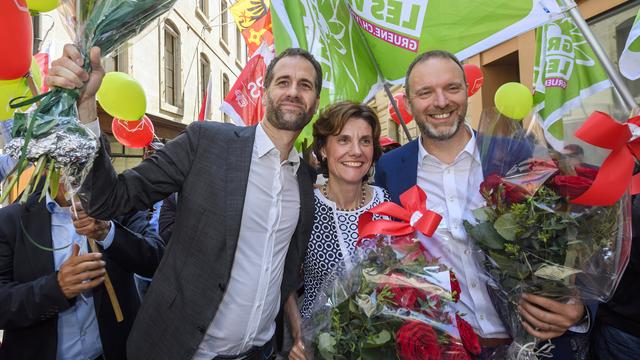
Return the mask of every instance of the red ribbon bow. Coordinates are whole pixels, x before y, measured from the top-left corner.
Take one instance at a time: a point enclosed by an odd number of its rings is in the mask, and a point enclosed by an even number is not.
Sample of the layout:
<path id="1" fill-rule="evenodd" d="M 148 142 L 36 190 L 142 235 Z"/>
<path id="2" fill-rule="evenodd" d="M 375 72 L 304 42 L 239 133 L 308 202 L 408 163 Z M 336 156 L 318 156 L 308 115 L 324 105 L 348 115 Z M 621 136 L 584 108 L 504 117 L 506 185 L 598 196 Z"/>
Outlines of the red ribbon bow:
<path id="1" fill-rule="evenodd" d="M 424 191 L 416 185 L 404 192 L 400 197 L 401 206 L 391 202 L 384 202 L 374 207 L 360 216 L 358 226 L 359 238 L 356 245 L 360 245 L 362 239 L 366 238 L 379 234 L 399 236 L 411 234 L 417 230 L 427 236 L 432 236 L 440 223 L 442 216 L 437 213 L 426 209 L 426 203 L 427 197 Z M 373 221 L 373 214 L 387 216 L 401 220 L 402 222 L 381 219 Z"/>
<path id="2" fill-rule="evenodd" d="M 640 126 L 640 116 L 629 119 L 625 124 L 618 123 L 606 113 L 594 112 L 576 132 L 576 137 L 592 145 L 612 150 L 608 157 L 604 161 L 591 186 L 586 192 L 570 202 L 577 204 L 595 206 L 609 206 L 618 201 L 631 184 L 631 194 L 640 193 L 640 179 L 639 175 L 633 176 L 633 171 L 636 159 L 640 159 L 640 138 L 630 141 L 633 135 L 629 125 Z"/>

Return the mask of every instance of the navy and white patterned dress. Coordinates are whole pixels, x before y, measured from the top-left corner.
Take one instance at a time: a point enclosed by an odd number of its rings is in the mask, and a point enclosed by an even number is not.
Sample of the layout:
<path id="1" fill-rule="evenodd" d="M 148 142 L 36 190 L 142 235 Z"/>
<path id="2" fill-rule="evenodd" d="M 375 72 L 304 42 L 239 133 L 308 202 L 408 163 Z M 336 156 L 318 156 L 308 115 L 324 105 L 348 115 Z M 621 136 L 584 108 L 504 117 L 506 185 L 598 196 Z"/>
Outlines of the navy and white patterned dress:
<path id="1" fill-rule="evenodd" d="M 350 268 L 355 254 L 355 245 L 358 236 L 357 232 L 358 218 L 365 211 L 389 199 L 388 193 L 384 189 L 371 185 L 373 191 L 372 198 L 366 205 L 359 209 L 351 211 L 337 211 L 335 203 L 326 198 L 318 188 L 314 192 L 315 202 L 314 225 L 308 245 L 307 252 L 304 262 L 304 297 L 301 312 L 303 318 L 310 318 L 316 297 L 326 279 L 333 274 L 339 266 Z M 347 258 L 342 254 L 347 253 Z"/>

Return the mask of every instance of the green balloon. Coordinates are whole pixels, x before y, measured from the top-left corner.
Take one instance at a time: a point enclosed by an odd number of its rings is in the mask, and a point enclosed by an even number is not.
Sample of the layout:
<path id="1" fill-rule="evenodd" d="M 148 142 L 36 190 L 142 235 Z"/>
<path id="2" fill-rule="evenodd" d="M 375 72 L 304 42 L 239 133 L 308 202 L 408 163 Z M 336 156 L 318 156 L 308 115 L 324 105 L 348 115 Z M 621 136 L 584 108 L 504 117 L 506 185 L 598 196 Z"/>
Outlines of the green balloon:
<path id="1" fill-rule="evenodd" d="M 30 11 L 37 12 L 48 12 L 54 10 L 59 5 L 58 0 L 27 0 L 27 7 Z"/>
<path id="2" fill-rule="evenodd" d="M 12 118 L 16 110 L 8 106 L 12 99 L 20 97 L 25 97 L 25 99 L 33 97 L 28 85 L 27 80 L 25 77 L 12 80 L 0 80 L 0 121 L 5 121 Z M 32 60 L 30 71 L 38 89 L 39 90 L 42 84 L 40 69 L 35 59 L 33 57 Z M 18 109 L 25 112 L 31 105 L 28 105 Z"/>
<path id="3" fill-rule="evenodd" d="M 531 92 L 527 87 L 520 83 L 514 82 L 510 82 L 502 85 L 496 92 L 494 98 L 495 105 L 500 113 L 510 118 L 520 120 L 529 114 L 533 106 L 533 97 Z"/>
<path id="4" fill-rule="evenodd" d="M 126 73 L 118 72 L 110 72 L 105 75 L 100 88 L 97 93 L 97 99 L 104 110 L 110 115 L 126 121 L 135 121 L 140 120 L 146 111 L 146 99 L 144 91 L 141 85 L 132 77 Z"/>

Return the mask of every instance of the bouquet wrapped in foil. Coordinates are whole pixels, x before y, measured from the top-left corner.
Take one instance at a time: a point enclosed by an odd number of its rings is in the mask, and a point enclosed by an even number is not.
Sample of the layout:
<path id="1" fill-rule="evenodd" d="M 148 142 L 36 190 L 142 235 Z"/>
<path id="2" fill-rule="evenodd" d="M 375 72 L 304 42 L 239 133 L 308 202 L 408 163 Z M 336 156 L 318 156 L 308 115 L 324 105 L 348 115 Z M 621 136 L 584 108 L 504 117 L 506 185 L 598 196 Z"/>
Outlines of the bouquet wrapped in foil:
<path id="1" fill-rule="evenodd" d="M 469 359 L 480 353 L 479 340 L 471 327 L 455 310 L 453 304 L 459 300 L 460 288 L 454 274 L 430 255 L 414 237 L 416 230 L 432 235 L 441 219 L 439 215 L 424 208 L 426 195 L 416 186 L 401 196 L 404 208 L 389 202 L 380 204 L 361 216 L 359 223 L 359 233 L 361 237 L 356 265 L 348 271 L 343 271 L 326 281 L 314 304 L 311 317 L 303 321 L 302 329 L 307 351 L 313 351 L 314 358 L 327 359 L 401 359 L 405 360 L 422 359 Z M 372 220 L 372 214 L 390 216 L 407 222 L 403 223 L 387 220 Z"/>
<path id="2" fill-rule="evenodd" d="M 578 297 L 585 302 L 605 301 L 613 294 L 628 260 L 631 242 L 628 195 L 608 206 L 592 206 L 575 203 L 592 185 L 599 171 L 597 166 L 577 160 L 573 153 L 558 151 L 547 147 L 541 132 L 536 132 L 535 122 L 526 132 L 520 122 L 492 114 L 488 111 L 480 126 L 478 142 L 483 162 L 484 181 L 479 190 L 486 203 L 484 207 L 474 210 L 475 222 L 465 222 L 466 229 L 478 248 L 478 259 L 490 279 L 487 288 L 498 313 L 513 338 L 513 342 L 508 351 L 508 359 L 534 359 L 545 355 L 546 344 L 538 344 L 537 340 L 524 329 L 517 307 L 522 293 L 538 295 L 560 302 L 566 302 Z"/>
<path id="3" fill-rule="evenodd" d="M 1 203 L 16 183 L 21 174 L 31 163 L 35 163 L 35 171 L 23 194 L 22 201 L 35 190 L 41 176 L 46 170 L 45 186 L 50 188 L 52 195 L 56 193 L 61 173 L 68 193 L 76 193 L 91 166 L 99 144 L 95 135 L 79 122 L 76 103 L 82 89 L 69 89 L 55 88 L 50 91 L 18 104 L 19 99 L 14 99 L 12 107 L 22 107 L 26 105 L 37 103 L 31 110 L 25 113 L 15 113 L 12 134 L 13 140 L 6 145 L 5 151 L 18 160 L 16 167 L 0 200 Z M 84 58 L 84 69 L 90 72 L 89 49 L 95 46 L 99 47 L 103 54 L 108 54 L 125 42 L 139 33 L 156 18 L 170 9 L 177 0 L 60 0 L 59 10 L 64 20 L 64 24 Z"/>

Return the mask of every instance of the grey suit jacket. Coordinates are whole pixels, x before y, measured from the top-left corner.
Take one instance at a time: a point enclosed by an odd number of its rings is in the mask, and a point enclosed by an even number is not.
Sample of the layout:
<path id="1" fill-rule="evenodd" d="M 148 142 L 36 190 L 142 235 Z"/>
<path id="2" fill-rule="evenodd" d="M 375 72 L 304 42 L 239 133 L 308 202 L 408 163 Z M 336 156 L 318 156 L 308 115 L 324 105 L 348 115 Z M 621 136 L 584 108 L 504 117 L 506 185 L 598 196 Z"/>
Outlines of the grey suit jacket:
<path id="1" fill-rule="evenodd" d="M 104 150 L 99 154 L 84 184 L 81 194 L 85 207 L 93 217 L 104 219 L 135 209 L 144 209 L 175 192 L 179 193 L 176 221 L 171 239 L 135 322 L 128 341 L 127 355 L 130 360 L 145 359 L 191 359 L 215 315 L 229 280 L 238 238 L 255 134 L 255 127 L 238 127 L 227 124 L 206 122 L 191 124 L 186 130 L 154 155 L 134 168 L 116 175 Z M 301 204 L 299 220 L 287 254 L 281 291 L 283 301 L 300 283 L 298 270 L 303 259 L 313 223 L 313 201 L 312 170 L 303 161 L 297 173 Z"/>

